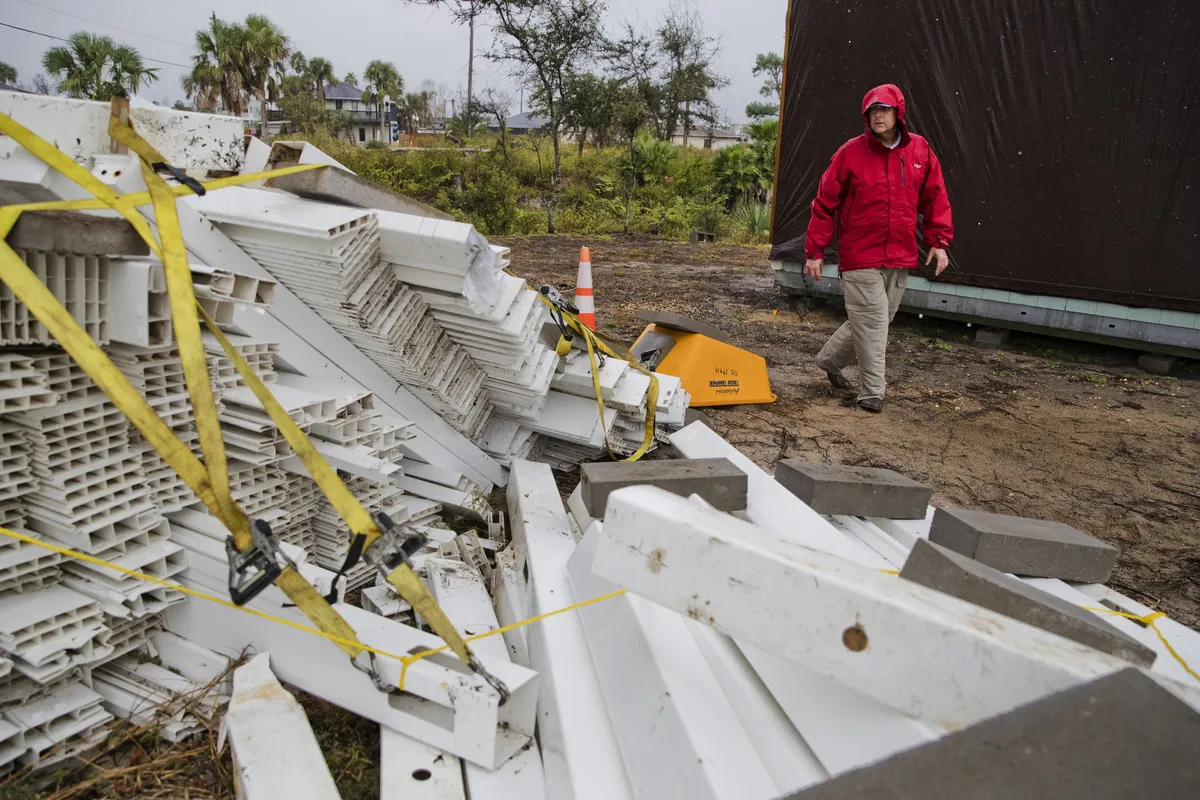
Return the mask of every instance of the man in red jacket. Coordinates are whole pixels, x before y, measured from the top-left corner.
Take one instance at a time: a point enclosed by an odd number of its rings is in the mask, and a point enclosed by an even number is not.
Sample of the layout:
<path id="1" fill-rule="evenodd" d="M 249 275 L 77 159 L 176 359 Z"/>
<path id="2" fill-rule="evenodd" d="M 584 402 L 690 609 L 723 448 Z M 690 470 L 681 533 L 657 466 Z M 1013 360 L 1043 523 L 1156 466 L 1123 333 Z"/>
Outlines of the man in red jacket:
<path id="1" fill-rule="evenodd" d="M 848 390 L 852 386 L 841 370 L 858 359 L 860 382 L 856 407 L 871 412 L 882 412 L 885 389 L 885 356 L 889 324 L 899 307 L 910 269 L 918 267 L 919 254 L 915 234 L 920 213 L 922 238 L 929 251 L 925 264 L 936 261 L 936 274 L 940 275 L 950 263 L 946 251 L 953 237 L 952 215 L 940 163 L 926 139 L 908 131 L 905 125 L 905 99 L 897 85 L 885 84 L 868 91 L 861 104 L 867 131 L 840 147 L 820 181 L 806 236 L 806 273 L 816 281 L 821 277 L 824 250 L 833 240 L 836 216 L 839 245 L 839 271 L 848 319 L 826 343 L 815 359 L 835 387 Z"/>

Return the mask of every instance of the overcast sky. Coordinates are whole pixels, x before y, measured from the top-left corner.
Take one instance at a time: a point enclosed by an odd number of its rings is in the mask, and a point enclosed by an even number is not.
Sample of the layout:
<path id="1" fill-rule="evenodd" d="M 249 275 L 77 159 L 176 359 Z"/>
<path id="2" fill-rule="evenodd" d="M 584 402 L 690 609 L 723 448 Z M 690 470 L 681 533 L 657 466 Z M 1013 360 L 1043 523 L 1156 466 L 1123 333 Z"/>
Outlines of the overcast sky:
<path id="1" fill-rule="evenodd" d="M 411 91 L 427 79 L 454 90 L 466 83 L 467 30 L 451 23 L 448 13 L 390 0 L 198 0 L 4 0 L 0 22 L 63 39 L 78 29 L 104 34 L 138 48 L 149 65 L 160 68 L 160 79 L 141 93 L 151 101 L 184 99 L 179 82 L 193 56 L 194 33 L 211 13 L 225 20 L 242 19 L 248 13 L 266 14 L 309 58 L 320 55 L 331 61 L 339 77 L 352 70 L 360 76 L 368 61 L 378 58 L 395 63 Z M 693 0 L 710 31 L 721 39 L 720 72 L 731 81 L 716 97 L 733 122 L 744 121 L 744 105 L 756 99 L 761 80 L 750 75 L 756 53 L 772 50 L 782 54 L 787 0 Z M 58 41 L 0 25 L 0 60 L 13 65 L 26 84 L 41 70 L 41 55 Z M 652 25 L 658 21 L 670 0 L 608 0 L 607 23 L 611 29 L 624 18 Z M 476 57 L 476 82 L 482 86 L 512 91 L 513 84 L 500 66 Z M 493 34 L 486 27 L 477 33 L 477 54 L 486 51 Z"/>

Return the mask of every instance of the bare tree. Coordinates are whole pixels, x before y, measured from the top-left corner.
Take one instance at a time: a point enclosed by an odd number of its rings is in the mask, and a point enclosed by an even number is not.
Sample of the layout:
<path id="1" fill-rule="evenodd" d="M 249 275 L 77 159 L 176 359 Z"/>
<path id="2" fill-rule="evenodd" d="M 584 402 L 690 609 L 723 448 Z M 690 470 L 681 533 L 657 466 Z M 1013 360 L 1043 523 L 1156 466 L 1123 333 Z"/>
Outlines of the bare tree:
<path id="1" fill-rule="evenodd" d="M 670 141 L 681 127 L 686 141 L 696 117 L 693 107 L 701 107 L 707 103 L 712 90 L 724 84 L 725 80 L 715 72 L 715 62 L 720 51 L 719 39 L 708 35 L 701 15 L 692 0 L 677 0 L 670 5 L 657 34 L 657 42 L 663 54 L 664 138 Z"/>
<path id="2" fill-rule="evenodd" d="M 481 4 L 496 17 L 495 29 L 498 34 L 488 55 L 490 59 L 510 65 L 516 77 L 531 85 L 548 120 L 545 129 L 551 141 L 553 156 L 553 166 L 545 198 L 549 233 L 555 232 L 554 213 L 562 185 L 561 142 L 568 80 L 592 58 L 601 39 L 602 0 L 480 0 Z"/>
<path id="3" fill-rule="evenodd" d="M 505 93 L 499 92 L 489 87 L 474 102 L 473 114 L 477 114 L 482 119 L 494 120 L 499 132 L 498 148 L 506 162 L 511 160 L 510 136 L 507 121 L 512 105 L 511 96 Z"/>

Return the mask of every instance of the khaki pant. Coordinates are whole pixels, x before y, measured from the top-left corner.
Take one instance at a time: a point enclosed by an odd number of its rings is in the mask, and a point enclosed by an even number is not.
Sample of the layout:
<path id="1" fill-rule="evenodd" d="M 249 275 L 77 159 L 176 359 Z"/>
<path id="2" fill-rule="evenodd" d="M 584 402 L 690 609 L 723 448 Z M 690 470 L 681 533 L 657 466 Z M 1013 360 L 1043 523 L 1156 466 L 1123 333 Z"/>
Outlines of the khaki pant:
<path id="1" fill-rule="evenodd" d="M 884 397 L 886 385 L 885 376 L 885 356 L 890 322 L 897 312 L 906 286 L 909 270 L 896 268 L 879 268 L 847 271 L 840 273 L 848 319 L 830 338 L 815 358 L 817 364 L 828 372 L 839 372 L 857 359 L 860 378 L 859 400 Z"/>

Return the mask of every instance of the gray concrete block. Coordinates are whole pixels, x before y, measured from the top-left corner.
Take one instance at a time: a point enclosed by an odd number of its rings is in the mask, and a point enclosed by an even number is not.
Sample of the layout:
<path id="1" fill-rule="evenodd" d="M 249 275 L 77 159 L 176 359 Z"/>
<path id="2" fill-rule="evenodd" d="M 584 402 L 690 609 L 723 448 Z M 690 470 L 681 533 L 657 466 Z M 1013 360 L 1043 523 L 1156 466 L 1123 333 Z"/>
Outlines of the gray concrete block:
<path id="1" fill-rule="evenodd" d="M 650 310 L 638 310 L 637 315 L 639 320 L 675 330 L 700 334 L 725 343 L 730 343 L 729 335 L 716 327 L 675 313 Z"/>
<path id="2" fill-rule="evenodd" d="M 101 256 L 144 256 L 150 254 L 149 246 L 126 219 L 103 217 L 68 211 L 23 212 L 6 238 L 6 242 L 15 249 Z"/>
<path id="3" fill-rule="evenodd" d="M 1156 353 L 1144 353 L 1138 357 L 1138 366 L 1144 371 L 1154 374 L 1166 375 L 1173 369 L 1177 360 L 1174 356 Z"/>
<path id="4" fill-rule="evenodd" d="M 1137 669 L 1128 669 L 1088 682 L 929 743 L 788 796 L 785 800 L 976 800 L 1177 800 L 1200 797 L 1200 714 Z"/>
<path id="5" fill-rule="evenodd" d="M 729 512 L 745 510 L 747 501 L 748 481 L 746 474 L 726 458 L 659 460 L 631 462 L 602 462 L 586 463 L 581 466 L 581 492 L 584 505 L 594 519 L 603 519 L 609 494 L 618 489 L 635 485 L 651 485 L 681 496 L 698 495 L 718 510 Z"/>
<path id="6" fill-rule="evenodd" d="M 995 328 L 980 328 L 976 330 L 975 340 L 977 344 L 988 346 L 1000 346 L 1007 343 L 1011 335 L 1011 331 L 1007 329 Z"/>
<path id="7" fill-rule="evenodd" d="M 698 409 L 688 408 L 685 412 L 685 426 L 695 422 L 700 422 L 711 430 L 716 430 L 710 417 Z"/>
<path id="8" fill-rule="evenodd" d="M 1104 583 L 1109 579 L 1117 559 L 1117 549 L 1066 524 L 998 514 L 954 509 L 938 508 L 932 521 L 928 540 L 1001 571 L 1032 577 L 1043 577 L 1090 583 Z"/>
<path id="9" fill-rule="evenodd" d="M 892 519 L 924 519 L 932 492 L 930 488 L 892 470 L 885 469 L 809 463 L 796 459 L 785 459 L 776 464 L 775 479 L 786 488 L 816 511 L 823 514 L 880 517 Z"/>
<path id="10" fill-rule="evenodd" d="M 1097 615 L 1067 601 L 1036 588 L 1018 579 L 926 540 L 918 539 L 900 573 L 900 577 L 1112 655 L 1128 660 L 1139 666 L 1151 667 L 1156 657 L 1155 651 L 1119 630 Z"/>

